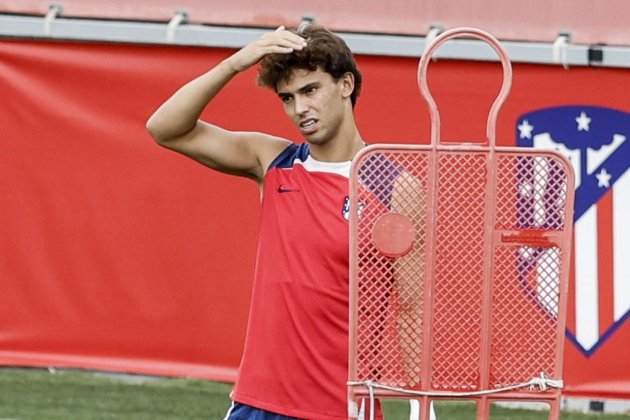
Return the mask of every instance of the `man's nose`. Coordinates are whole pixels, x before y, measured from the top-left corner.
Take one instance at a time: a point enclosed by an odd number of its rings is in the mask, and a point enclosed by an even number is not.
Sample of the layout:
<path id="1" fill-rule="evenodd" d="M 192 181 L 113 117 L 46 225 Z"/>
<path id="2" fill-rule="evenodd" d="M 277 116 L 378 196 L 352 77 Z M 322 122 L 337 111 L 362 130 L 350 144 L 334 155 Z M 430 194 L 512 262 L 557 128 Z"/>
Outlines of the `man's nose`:
<path id="1" fill-rule="evenodd" d="M 307 112 L 309 108 L 308 99 L 303 97 L 295 95 L 297 96 L 294 98 L 295 110 L 296 114 L 301 115 L 302 115 Z"/>

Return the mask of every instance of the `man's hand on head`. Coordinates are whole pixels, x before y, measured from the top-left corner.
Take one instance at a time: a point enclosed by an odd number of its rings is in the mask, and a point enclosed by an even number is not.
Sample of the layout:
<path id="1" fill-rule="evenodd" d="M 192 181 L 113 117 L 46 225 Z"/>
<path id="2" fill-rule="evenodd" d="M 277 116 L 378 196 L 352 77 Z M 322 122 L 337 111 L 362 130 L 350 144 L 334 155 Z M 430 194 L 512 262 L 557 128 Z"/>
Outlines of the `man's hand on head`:
<path id="1" fill-rule="evenodd" d="M 280 26 L 275 31 L 266 33 L 256 40 L 244 47 L 229 58 L 227 61 L 231 68 L 236 72 L 243 71 L 260 61 L 265 55 L 274 53 L 289 54 L 297 50 L 302 50 L 306 45 L 306 40 L 293 32 L 286 30 L 284 26 Z"/>

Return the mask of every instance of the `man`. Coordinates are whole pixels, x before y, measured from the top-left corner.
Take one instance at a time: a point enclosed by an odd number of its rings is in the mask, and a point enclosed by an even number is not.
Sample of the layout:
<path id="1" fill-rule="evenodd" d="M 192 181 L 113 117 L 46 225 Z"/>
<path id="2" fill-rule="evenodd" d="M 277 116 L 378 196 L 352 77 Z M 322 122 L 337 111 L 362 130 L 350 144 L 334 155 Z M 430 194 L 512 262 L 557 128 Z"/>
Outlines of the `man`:
<path id="1" fill-rule="evenodd" d="M 247 338 L 228 419 L 287 419 L 338 420 L 347 418 L 348 290 L 348 227 L 346 217 L 350 161 L 364 145 L 355 123 L 353 110 L 361 85 L 361 75 L 347 46 L 340 38 L 322 27 L 312 25 L 297 33 L 280 28 L 264 35 L 181 88 L 150 117 L 147 128 L 158 144 L 188 156 L 215 170 L 249 178 L 258 183 L 262 193 L 261 227 Z M 228 131 L 199 119 L 204 108 L 235 75 L 261 62 L 259 81 L 277 93 L 287 114 L 306 141 L 301 144 L 263 133 Z"/>

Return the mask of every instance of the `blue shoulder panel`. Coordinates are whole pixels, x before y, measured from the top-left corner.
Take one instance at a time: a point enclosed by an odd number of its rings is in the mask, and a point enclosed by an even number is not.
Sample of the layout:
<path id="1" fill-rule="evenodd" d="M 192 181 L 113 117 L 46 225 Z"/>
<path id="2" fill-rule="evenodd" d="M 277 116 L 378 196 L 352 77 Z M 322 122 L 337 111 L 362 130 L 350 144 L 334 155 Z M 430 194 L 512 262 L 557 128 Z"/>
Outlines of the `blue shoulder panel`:
<path id="1" fill-rule="evenodd" d="M 302 161 L 306 160 L 310 153 L 309 148 L 307 142 L 302 144 L 291 144 L 285 149 L 273 160 L 268 169 L 277 168 L 288 168 L 292 167 L 295 160 L 298 159 Z"/>

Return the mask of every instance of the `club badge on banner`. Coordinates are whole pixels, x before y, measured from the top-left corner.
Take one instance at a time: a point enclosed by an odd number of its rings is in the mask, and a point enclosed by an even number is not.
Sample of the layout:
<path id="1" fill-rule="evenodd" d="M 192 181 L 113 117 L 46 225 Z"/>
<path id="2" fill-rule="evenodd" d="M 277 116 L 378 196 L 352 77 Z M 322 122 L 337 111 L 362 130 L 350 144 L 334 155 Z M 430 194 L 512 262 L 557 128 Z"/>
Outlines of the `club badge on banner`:
<path id="1" fill-rule="evenodd" d="M 575 171 L 576 188 L 574 222 L 574 249 L 572 287 L 569 304 L 569 321 L 567 327 L 567 337 L 587 359 L 600 349 L 630 317 L 630 248 L 622 242 L 630 236 L 630 123 L 630 113 L 602 107 L 577 105 L 546 108 L 526 113 L 517 119 L 516 142 L 518 146 L 554 150 L 559 152 L 569 159 Z"/>

